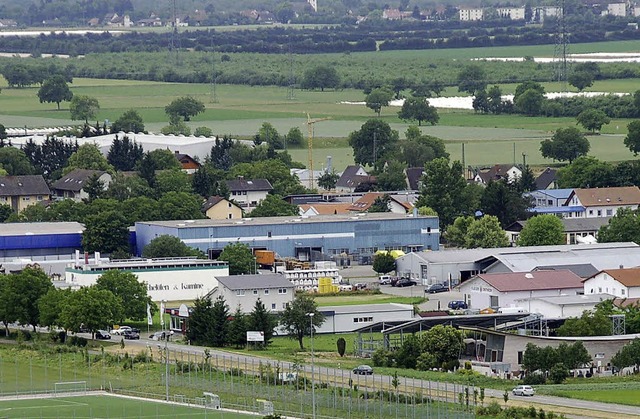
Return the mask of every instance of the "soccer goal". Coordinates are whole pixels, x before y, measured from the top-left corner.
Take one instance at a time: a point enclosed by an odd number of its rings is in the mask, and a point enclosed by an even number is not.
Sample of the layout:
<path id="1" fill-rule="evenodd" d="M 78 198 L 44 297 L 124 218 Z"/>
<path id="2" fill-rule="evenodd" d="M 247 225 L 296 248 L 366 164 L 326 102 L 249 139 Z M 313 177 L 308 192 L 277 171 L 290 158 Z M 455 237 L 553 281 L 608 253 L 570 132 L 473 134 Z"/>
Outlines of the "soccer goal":
<path id="1" fill-rule="evenodd" d="M 204 403 L 205 407 L 215 409 L 221 409 L 220 398 L 218 395 L 211 393 L 207 392 L 203 392 Z"/>
<path id="2" fill-rule="evenodd" d="M 87 393 L 87 381 L 69 381 L 67 382 L 58 382 L 54 383 L 54 390 L 55 394 L 76 393 Z"/>

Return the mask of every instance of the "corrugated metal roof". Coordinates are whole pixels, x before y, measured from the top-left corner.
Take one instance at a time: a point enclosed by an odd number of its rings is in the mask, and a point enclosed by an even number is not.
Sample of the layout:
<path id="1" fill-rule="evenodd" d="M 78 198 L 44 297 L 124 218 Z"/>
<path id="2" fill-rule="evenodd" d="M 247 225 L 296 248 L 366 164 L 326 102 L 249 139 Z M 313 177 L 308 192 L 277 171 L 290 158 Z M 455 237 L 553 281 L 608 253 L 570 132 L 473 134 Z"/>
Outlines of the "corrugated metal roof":
<path id="1" fill-rule="evenodd" d="M 561 289 L 582 288 L 582 278 L 568 270 L 550 270 L 548 271 L 520 272 L 485 274 L 480 274 L 476 276 L 500 292 L 523 291 Z"/>
<path id="2" fill-rule="evenodd" d="M 84 232 L 84 226 L 77 222 L 33 222 L 31 223 L 4 223 L 0 229 L 0 236 L 40 235 L 55 234 L 76 234 Z"/>

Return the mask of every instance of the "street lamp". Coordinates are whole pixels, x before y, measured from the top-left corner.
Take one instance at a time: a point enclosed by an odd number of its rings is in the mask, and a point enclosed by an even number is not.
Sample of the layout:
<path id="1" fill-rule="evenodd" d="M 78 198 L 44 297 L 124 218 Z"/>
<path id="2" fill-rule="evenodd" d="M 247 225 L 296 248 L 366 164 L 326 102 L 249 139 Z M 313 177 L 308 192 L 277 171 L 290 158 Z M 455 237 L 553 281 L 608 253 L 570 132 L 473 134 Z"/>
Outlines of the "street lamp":
<path id="1" fill-rule="evenodd" d="M 315 363 L 314 356 L 313 322 L 314 313 L 308 313 L 310 320 L 310 325 L 311 347 L 311 367 L 312 401 L 312 419 L 316 419 L 316 409 L 315 388 L 314 367 Z"/>
<path id="2" fill-rule="evenodd" d="M 168 354 L 169 356 L 168 349 L 168 338 L 169 334 L 165 333 L 164 326 L 164 307 L 167 301 L 163 299 L 162 301 L 163 311 L 161 314 L 161 321 L 164 339 L 165 341 L 165 349 L 164 347 L 165 353 L 165 391 L 166 401 L 169 401 L 169 365 Z"/>

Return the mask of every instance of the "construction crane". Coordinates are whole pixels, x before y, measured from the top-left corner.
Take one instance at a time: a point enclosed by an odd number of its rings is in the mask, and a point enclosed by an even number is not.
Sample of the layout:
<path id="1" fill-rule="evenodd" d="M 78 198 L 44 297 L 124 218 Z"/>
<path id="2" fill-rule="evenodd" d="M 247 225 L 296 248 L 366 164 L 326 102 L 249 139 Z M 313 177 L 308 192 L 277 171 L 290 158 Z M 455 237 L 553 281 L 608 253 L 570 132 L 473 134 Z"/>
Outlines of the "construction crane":
<path id="1" fill-rule="evenodd" d="M 314 126 L 315 123 L 332 119 L 331 117 L 311 119 L 310 115 L 307 111 L 306 116 L 307 114 L 308 141 L 308 159 L 309 181 L 309 189 L 314 189 L 314 180 L 313 157 L 313 148 Z"/>

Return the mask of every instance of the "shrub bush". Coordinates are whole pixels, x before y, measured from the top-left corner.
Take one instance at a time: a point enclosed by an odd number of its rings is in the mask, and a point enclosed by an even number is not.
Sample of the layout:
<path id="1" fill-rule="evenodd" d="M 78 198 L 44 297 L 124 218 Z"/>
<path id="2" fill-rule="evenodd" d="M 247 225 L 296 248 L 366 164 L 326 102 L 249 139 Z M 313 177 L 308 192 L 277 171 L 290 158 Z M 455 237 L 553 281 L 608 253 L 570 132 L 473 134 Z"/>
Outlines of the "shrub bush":
<path id="1" fill-rule="evenodd" d="M 86 347 L 88 343 L 88 342 L 87 338 L 76 336 L 75 335 L 68 338 L 67 343 L 72 346 L 81 347 Z"/>
<path id="2" fill-rule="evenodd" d="M 529 385 L 541 385 L 546 383 L 546 379 L 544 375 L 535 373 L 532 373 L 527 375 L 521 380 L 522 384 Z"/>

